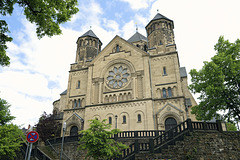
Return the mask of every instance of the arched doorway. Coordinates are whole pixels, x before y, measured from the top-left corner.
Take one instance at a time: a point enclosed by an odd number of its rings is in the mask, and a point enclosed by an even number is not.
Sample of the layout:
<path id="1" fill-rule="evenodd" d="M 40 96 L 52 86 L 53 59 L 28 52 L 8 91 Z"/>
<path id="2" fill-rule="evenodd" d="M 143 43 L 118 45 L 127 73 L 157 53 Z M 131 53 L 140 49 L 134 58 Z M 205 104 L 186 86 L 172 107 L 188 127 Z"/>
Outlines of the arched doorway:
<path id="1" fill-rule="evenodd" d="M 77 126 L 73 126 L 72 128 L 71 126 L 70 135 L 71 136 L 77 136 L 78 134 L 78 127 Z"/>
<path id="2" fill-rule="evenodd" d="M 166 119 L 165 122 L 165 131 L 166 131 L 176 126 L 177 124 L 177 122 L 174 118 L 170 117 Z"/>

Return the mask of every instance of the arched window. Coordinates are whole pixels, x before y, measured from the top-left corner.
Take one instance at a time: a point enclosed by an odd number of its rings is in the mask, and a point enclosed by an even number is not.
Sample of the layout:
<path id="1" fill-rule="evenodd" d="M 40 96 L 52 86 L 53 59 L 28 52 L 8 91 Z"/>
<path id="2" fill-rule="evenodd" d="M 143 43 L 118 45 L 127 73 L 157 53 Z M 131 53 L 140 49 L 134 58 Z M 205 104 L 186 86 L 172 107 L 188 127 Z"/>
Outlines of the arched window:
<path id="1" fill-rule="evenodd" d="M 124 114 L 123 119 L 123 124 L 126 124 L 126 116 Z"/>
<path id="2" fill-rule="evenodd" d="M 78 99 L 78 106 L 80 109 L 81 105 L 81 101 L 82 100 Z"/>
<path id="3" fill-rule="evenodd" d="M 141 122 L 141 115 L 139 113 L 137 117 L 138 117 L 138 122 Z"/>
<path id="4" fill-rule="evenodd" d="M 116 52 L 119 52 L 120 50 L 118 43 L 116 46 Z"/>
<path id="5" fill-rule="evenodd" d="M 77 136 L 78 134 L 78 127 L 77 126 L 73 126 L 72 128 L 71 126 L 70 135 L 71 136 Z"/>
<path id="6" fill-rule="evenodd" d="M 139 47 L 140 47 L 138 43 L 136 46 Z"/>
<path id="7" fill-rule="evenodd" d="M 160 39 L 159 45 L 163 45 L 162 41 Z"/>
<path id="8" fill-rule="evenodd" d="M 163 94 L 163 98 L 166 98 L 166 89 L 164 87 L 162 90 Z"/>
<path id="9" fill-rule="evenodd" d="M 170 117 L 166 119 L 165 122 L 165 131 L 166 131 L 176 126 L 177 124 L 177 122 L 174 118 Z"/>
<path id="10" fill-rule="evenodd" d="M 112 124 L 112 117 L 109 117 L 108 120 L 109 120 L 109 124 Z"/>
<path id="11" fill-rule="evenodd" d="M 168 87 L 168 97 L 172 97 L 172 91 L 170 87 Z"/>
<path id="12" fill-rule="evenodd" d="M 74 108 L 78 107 L 77 106 L 77 102 L 75 98 L 74 103 Z"/>
<path id="13" fill-rule="evenodd" d="M 163 67 L 163 75 L 167 75 L 166 71 L 166 67 Z"/>

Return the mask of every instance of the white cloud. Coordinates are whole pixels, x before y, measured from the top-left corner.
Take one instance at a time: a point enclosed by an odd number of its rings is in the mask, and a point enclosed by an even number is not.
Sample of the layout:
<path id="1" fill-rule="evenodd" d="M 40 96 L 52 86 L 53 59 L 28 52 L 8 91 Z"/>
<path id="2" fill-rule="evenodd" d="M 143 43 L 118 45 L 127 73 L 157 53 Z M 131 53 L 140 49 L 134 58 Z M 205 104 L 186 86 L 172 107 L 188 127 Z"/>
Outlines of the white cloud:
<path id="1" fill-rule="evenodd" d="M 134 10 L 145 9 L 149 7 L 149 4 L 154 0 L 121 0 L 121 1 L 129 3 L 130 7 Z"/>

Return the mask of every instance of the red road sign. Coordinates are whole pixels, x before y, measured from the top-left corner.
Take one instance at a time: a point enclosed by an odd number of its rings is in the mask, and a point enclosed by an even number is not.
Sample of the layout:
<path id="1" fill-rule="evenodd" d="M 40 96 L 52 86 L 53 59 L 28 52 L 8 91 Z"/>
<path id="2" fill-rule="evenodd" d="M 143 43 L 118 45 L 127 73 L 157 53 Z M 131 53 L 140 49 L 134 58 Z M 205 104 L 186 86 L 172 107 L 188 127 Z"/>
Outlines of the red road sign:
<path id="1" fill-rule="evenodd" d="M 33 143 L 37 141 L 39 137 L 39 134 L 37 132 L 33 131 L 32 131 L 28 133 L 26 137 L 26 138 L 29 143 Z"/>

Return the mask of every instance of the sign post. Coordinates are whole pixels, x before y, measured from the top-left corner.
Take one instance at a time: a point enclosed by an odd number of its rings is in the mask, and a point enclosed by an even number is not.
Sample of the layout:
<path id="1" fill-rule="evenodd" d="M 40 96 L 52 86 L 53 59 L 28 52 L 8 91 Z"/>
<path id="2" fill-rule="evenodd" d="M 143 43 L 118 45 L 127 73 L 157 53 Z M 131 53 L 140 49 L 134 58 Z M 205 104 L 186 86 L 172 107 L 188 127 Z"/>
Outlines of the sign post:
<path id="1" fill-rule="evenodd" d="M 28 152 L 28 159 L 26 160 L 30 160 L 32 148 L 32 143 L 36 142 L 38 140 L 39 136 L 39 134 L 38 133 L 34 131 L 30 131 L 27 135 L 26 138 L 29 143 L 31 143 L 30 146 L 30 148 Z"/>

